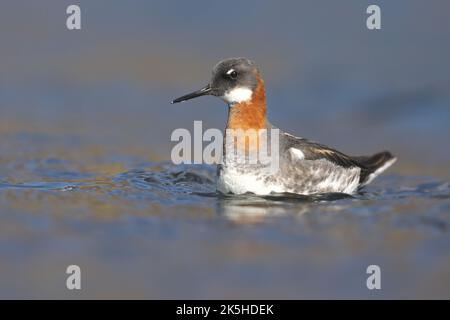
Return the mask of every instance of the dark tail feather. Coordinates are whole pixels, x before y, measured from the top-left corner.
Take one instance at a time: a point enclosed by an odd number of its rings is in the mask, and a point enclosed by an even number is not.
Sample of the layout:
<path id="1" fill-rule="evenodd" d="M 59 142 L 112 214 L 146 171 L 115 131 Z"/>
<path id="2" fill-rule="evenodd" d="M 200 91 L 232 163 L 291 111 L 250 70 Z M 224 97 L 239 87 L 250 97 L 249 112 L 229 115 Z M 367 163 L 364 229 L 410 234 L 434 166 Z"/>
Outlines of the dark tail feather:
<path id="1" fill-rule="evenodd" d="M 370 171 L 373 172 L 384 165 L 386 162 L 394 158 L 394 156 L 388 151 L 384 151 L 368 157 L 359 157 L 358 159 L 360 163 Z"/>
<path id="2" fill-rule="evenodd" d="M 363 185 L 370 183 L 374 178 L 380 174 L 395 162 L 396 158 L 388 151 L 383 151 L 371 156 L 365 157 L 355 157 L 356 160 L 361 164 L 363 168 L 360 179 L 360 184 Z"/>

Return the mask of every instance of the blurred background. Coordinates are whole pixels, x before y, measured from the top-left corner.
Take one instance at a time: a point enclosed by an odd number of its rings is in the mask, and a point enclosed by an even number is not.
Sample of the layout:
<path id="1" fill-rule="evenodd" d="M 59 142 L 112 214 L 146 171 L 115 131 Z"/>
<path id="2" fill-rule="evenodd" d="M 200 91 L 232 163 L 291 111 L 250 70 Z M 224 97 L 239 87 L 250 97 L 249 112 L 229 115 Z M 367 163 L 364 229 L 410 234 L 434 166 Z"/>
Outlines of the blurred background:
<path id="1" fill-rule="evenodd" d="M 0 297 L 57 297 L 236 298 L 371 297 L 364 286 L 365 268 L 373 253 L 393 271 L 390 277 L 395 283 L 382 297 L 449 297 L 448 281 L 450 261 L 447 245 L 450 206 L 448 201 L 450 116 L 450 2 L 417 0 L 377 1 L 353 0 L 261 1 L 107 1 L 13 0 L 0 3 Z M 404 194 L 386 202 L 354 203 L 273 207 L 273 203 L 252 203 L 257 208 L 265 208 L 257 220 L 264 226 L 239 229 L 216 217 L 220 212 L 245 213 L 242 205 L 212 198 L 195 198 L 147 186 L 149 171 L 168 175 L 160 161 L 170 160 L 170 133 L 177 128 L 193 128 L 193 120 L 203 120 L 203 128 L 224 128 L 228 110 L 221 100 L 207 97 L 189 103 L 171 105 L 170 100 L 207 84 L 214 64 L 221 59 L 239 56 L 251 58 L 258 64 L 265 80 L 270 122 L 290 133 L 324 143 L 351 155 L 368 154 L 386 149 L 398 156 L 398 162 L 372 191 L 401 190 L 415 197 L 432 188 L 444 193 L 431 200 L 403 200 Z M 101 282 L 76 295 L 64 289 L 65 265 L 73 261 L 86 265 L 91 278 Z M 66 7 L 72 3 L 81 6 L 82 30 L 69 31 L 66 27 Z M 380 5 L 382 30 L 373 31 L 366 29 L 366 9 L 371 3 Z M 213 189 L 213 170 L 205 169 L 206 191 Z M 290 218 L 265 221 L 267 211 L 271 214 L 281 212 Z M 417 278 L 427 273 L 432 277 L 414 286 L 407 277 Z M 423 215 L 430 209 L 435 215 L 422 231 Z M 326 213 L 320 217 L 297 218 L 306 211 Z M 414 213 L 414 221 L 399 219 L 398 212 Z M 287 223 L 295 214 L 298 230 Z M 363 218 L 383 211 L 387 216 Z M 435 262 L 423 267 L 424 256 Z M 297 274 L 301 264 L 307 273 Z M 140 172 L 130 178 L 129 172 Z"/>
<path id="2" fill-rule="evenodd" d="M 365 154 L 386 148 L 396 153 L 400 160 L 394 170 L 402 172 L 419 172 L 424 174 L 449 175 L 450 149 L 446 147 L 450 133 L 449 87 L 450 25 L 446 15 L 450 7 L 447 1 L 376 1 L 382 7 L 382 30 L 373 32 L 366 28 L 366 8 L 372 1 L 288 1 L 280 4 L 272 1 L 244 2 L 189 3 L 177 1 L 77 1 L 82 9 L 82 31 L 68 31 L 65 26 L 65 10 L 71 1 L 11 1 L 2 3 L 1 17 L 1 131 L 12 132 L 70 134 L 104 146 L 129 148 L 164 159 L 169 159 L 171 146 L 169 138 L 174 128 L 191 128 L 194 120 L 204 120 L 204 127 L 224 128 L 227 109 L 219 99 L 206 98 L 184 105 L 169 105 L 173 98 L 202 86 L 209 80 L 212 67 L 220 59 L 237 56 L 249 57 L 258 63 L 266 82 L 270 118 L 273 123 L 295 134 L 325 143 L 352 154 Z"/>

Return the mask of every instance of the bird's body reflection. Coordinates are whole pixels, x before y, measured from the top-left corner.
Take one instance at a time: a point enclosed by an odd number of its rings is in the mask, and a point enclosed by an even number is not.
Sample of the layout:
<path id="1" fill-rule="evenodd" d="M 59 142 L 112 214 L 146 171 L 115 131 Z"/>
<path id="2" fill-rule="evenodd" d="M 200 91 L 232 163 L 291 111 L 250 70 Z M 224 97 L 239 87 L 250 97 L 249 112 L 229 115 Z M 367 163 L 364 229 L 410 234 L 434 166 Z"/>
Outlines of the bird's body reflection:
<path id="1" fill-rule="evenodd" d="M 348 194 L 338 193 L 321 194 L 312 196 L 306 196 L 294 194 L 285 193 L 281 194 L 274 194 L 266 196 L 257 196 L 249 194 L 240 196 L 232 195 L 234 196 L 219 195 L 217 205 L 217 211 L 219 215 L 233 222 L 241 224 L 246 224 L 261 223 L 271 218 L 287 216 L 301 216 L 309 212 L 314 205 L 319 202 L 329 202 L 344 199 L 349 199 L 354 198 Z"/>

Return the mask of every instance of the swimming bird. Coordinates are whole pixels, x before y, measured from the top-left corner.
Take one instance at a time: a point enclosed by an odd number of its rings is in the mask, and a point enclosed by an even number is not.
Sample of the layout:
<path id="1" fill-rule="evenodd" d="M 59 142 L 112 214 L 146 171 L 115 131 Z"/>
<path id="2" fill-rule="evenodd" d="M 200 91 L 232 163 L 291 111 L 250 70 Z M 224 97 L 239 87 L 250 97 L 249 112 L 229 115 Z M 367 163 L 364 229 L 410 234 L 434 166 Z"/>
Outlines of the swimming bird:
<path id="1" fill-rule="evenodd" d="M 260 72 L 254 62 L 246 58 L 230 58 L 221 61 L 214 66 L 211 79 L 208 85 L 199 90 L 175 99 L 171 103 L 177 103 L 198 97 L 208 95 L 219 97 L 228 104 L 228 113 L 227 130 L 255 130 L 259 132 L 269 131 L 276 133 L 278 140 L 277 171 L 264 170 L 267 166 L 260 163 L 244 163 L 238 159 L 227 156 L 227 150 L 243 149 L 246 156 L 250 149 L 249 136 L 245 136 L 246 140 L 239 142 L 235 139 L 224 139 L 223 162 L 218 165 L 217 176 L 217 190 L 222 193 L 229 194 L 238 194 L 253 193 L 259 195 L 265 195 L 273 193 L 292 193 L 306 195 L 328 193 L 342 193 L 351 194 L 356 192 L 366 185 L 395 162 L 396 158 L 388 151 L 380 152 L 370 156 L 350 156 L 322 144 L 289 134 L 272 125 L 268 120 L 266 114 L 266 103 L 264 83 Z M 256 141 L 257 149 L 265 136 L 267 140 L 270 136 L 258 134 Z M 227 148 L 231 144 L 232 149 Z"/>

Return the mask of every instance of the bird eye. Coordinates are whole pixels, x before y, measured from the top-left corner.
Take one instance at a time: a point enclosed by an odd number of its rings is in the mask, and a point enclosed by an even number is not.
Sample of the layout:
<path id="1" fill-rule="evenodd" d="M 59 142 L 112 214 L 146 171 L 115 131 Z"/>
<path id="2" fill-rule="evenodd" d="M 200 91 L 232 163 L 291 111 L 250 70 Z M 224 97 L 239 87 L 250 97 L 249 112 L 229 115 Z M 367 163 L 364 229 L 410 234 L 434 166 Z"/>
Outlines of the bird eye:
<path id="1" fill-rule="evenodd" d="M 238 75 L 236 71 L 234 70 L 229 70 L 231 71 L 227 72 L 227 74 L 230 78 L 234 80 L 235 79 L 236 79 Z"/>

